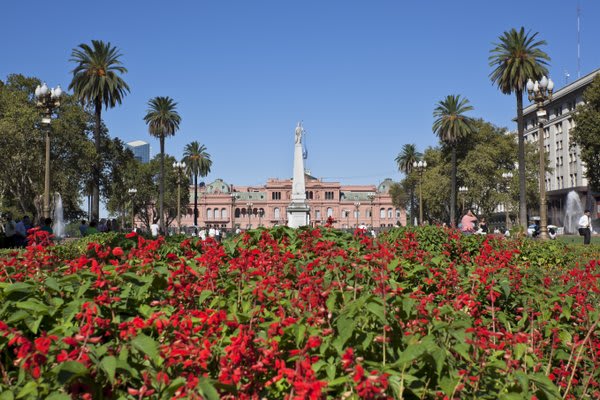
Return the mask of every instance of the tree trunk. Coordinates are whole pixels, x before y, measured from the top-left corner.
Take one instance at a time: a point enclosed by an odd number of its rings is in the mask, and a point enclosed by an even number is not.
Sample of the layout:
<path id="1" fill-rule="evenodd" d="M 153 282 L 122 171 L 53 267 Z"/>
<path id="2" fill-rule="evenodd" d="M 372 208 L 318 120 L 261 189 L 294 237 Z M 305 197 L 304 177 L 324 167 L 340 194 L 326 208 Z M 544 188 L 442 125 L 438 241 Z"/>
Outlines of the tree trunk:
<path id="1" fill-rule="evenodd" d="M 101 156 L 101 122 L 102 102 L 98 99 L 95 103 L 95 117 L 94 138 L 96 154 L 92 169 L 92 177 L 93 181 L 92 186 L 92 196 L 91 219 L 99 221 L 100 186 Z"/>
<path id="2" fill-rule="evenodd" d="M 454 228 L 456 225 L 456 214 L 455 216 L 456 208 L 456 172 L 457 174 L 456 146 L 452 144 L 451 159 L 452 168 L 451 173 L 451 185 L 450 208 L 450 226 Z"/>
<path id="3" fill-rule="evenodd" d="M 516 90 L 517 104 L 517 120 L 518 142 L 518 162 L 519 184 L 519 223 L 522 228 L 526 230 L 527 228 L 527 214 L 526 191 L 526 179 L 525 156 L 524 126 L 523 115 L 523 90 Z"/>
<path id="4" fill-rule="evenodd" d="M 414 225 L 414 217 L 413 219 L 415 205 L 414 196 L 414 190 L 411 186 L 410 193 L 410 207 L 409 205 L 410 212 L 409 219 L 407 222 L 407 226 L 412 225 Z"/>
<path id="5" fill-rule="evenodd" d="M 194 173 L 194 225 L 198 227 L 198 185 L 197 181 L 198 175 Z"/>
<path id="6" fill-rule="evenodd" d="M 162 230 L 163 234 L 167 234 L 166 233 L 163 208 L 164 202 L 164 143 L 165 139 L 163 134 L 160 137 L 160 171 L 159 194 L 159 211 L 160 227 Z"/>

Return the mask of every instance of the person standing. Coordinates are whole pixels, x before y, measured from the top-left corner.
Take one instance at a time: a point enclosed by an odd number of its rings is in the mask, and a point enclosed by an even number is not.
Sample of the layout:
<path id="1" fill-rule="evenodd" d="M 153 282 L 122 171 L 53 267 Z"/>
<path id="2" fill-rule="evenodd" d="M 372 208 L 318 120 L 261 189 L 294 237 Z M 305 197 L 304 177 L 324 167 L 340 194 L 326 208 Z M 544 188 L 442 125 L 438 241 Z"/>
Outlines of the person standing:
<path id="1" fill-rule="evenodd" d="M 6 239 L 6 243 L 7 247 L 11 248 L 15 246 L 17 237 L 16 234 L 16 223 L 10 213 L 6 213 L 6 222 L 4 225 L 4 232 Z"/>
<path id="2" fill-rule="evenodd" d="M 82 237 L 86 236 L 87 230 L 88 230 L 88 226 L 86 222 L 86 220 L 81 220 L 81 225 L 80 223 L 79 229 L 81 236 Z"/>
<path id="3" fill-rule="evenodd" d="M 150 228 L 152 237 L 154 238 L 158 237 L 159 233 L 159 228 L 158 221 L 156 218 L 151 225 Z"/>
<path id="4" fill-rule="evenodd" d="M 591 243 L 591 214 L 590 210 L 585 210 L 584 215 L 579 219 L 578 226 L 579 234 L 584 237 L 584 245 Z"/>
<path id="5" fill-rule="evenodd" d="M 16 225 L 16 238 L 15 245 L 19 247 L 25 247 L 27 243 L 27 233 L 29 229 L 31 229 L 32 225 L 29 216 L 25 215 Z"/>

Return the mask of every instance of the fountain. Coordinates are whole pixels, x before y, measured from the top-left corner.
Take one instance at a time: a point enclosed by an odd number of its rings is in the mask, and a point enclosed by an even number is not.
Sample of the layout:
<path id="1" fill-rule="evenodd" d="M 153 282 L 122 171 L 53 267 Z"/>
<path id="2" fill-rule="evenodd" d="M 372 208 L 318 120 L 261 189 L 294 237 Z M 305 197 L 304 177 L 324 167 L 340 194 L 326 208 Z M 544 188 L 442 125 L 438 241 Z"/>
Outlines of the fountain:
<path id="1" fill-rule="evenodd" d="M 54 196 L 53 224 L 52 227 L 55 238 L 64 238 L 65 228 L 63 213 L 62 197 L 59 193 L 55 193 Z"/>
<path id="2" fill-rule="evenodd" d="M 576 191 L 572 191 L 568 193 L 567 197 L 565 213 L 564 224 L 565 233 L 570 234 L 574 234 L 578 232 L 578 222 L 579 218 L 583 215 L 583 209 L 581 201 L 579 196 Z"/>

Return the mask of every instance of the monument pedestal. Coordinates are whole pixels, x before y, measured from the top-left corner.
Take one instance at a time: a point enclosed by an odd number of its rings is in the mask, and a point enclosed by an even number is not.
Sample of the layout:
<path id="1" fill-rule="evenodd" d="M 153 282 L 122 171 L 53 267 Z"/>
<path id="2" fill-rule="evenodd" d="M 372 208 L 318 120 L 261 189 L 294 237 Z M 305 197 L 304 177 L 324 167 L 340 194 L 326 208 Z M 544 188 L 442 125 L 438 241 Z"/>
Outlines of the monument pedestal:
<path id="1" fill-rule="evenodd" d="M 289 227 L 296 228 L 310 224 L 310 207 L 305 203 L 297 203 L 291 202 L 287 209 L 287 217 L 288 221 L 287 226 Z"/>

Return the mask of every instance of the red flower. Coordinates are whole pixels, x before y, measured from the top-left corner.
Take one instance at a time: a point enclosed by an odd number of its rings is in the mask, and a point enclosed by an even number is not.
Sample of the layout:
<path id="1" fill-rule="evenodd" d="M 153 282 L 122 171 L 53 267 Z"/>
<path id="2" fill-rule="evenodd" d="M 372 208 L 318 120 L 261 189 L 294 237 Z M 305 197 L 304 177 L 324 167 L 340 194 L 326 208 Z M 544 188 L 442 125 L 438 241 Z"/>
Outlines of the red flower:
<path id="1" fill-rule="evenodd" d="M 115 247 L 112 252 L 112 253 L 115 257 L 119 257 L 123 255 L 124 253 L 121 247 Z"/>

